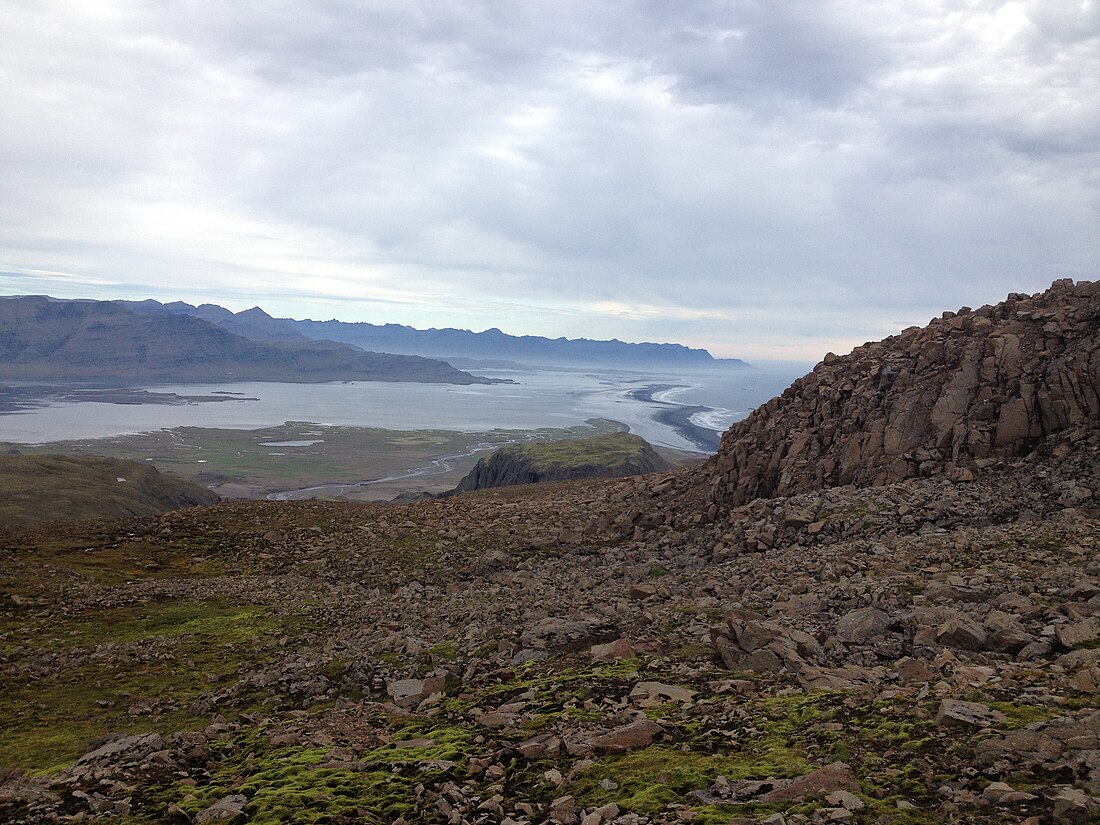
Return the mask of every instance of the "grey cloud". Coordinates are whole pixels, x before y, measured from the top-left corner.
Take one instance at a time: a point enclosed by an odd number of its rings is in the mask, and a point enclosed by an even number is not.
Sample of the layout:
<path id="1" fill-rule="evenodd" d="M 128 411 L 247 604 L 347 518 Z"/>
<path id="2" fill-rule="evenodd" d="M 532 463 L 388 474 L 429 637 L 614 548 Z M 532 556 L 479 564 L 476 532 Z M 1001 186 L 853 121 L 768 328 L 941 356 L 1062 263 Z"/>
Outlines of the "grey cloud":
<path id="1" fill-rule="evenodd" d="M 662 63 L 677 77 L 675 89 L 687 102 L 729 103 L 749 107 L 803 101 L 834 107 L 862 85 L 886 59 L 875 40 L 845 19 L 844 10 L 835 4 L 816 2 L 794 2 L 790 3 L 744 2 L 712 5 L 710 13 L 669 34 L 663 45 Z"/>
<path id="2" fill-rule="evenodd" d="M 820 2 L 640 2 L 276 3 L 257 8 L 198 1 L 119 6 L 114 17 L 27 4 L 1 22 L 0 70 L 16 81 L 0 101 L 6 129 L 0 139 L 0 265 L 66 271 L 170 290 L 187 271 L 189 288 L 245 292 L 277 278 L 285 306 L 348 297 L 349 307 L 373 300 L 406 320 L 432 303 L 461 317 L 437 317 L 435 325 L 508 326 L 515 332 L 582 334 L 585 323 L 625 338 L 713 337 L 716 350 L 790 341 L 866 340 L 867 329 L 926 320 L 941 309 L 1040 288 L 1056 276 L 1096 277 L 1100 212 L 1100 52 L 1098 3 L 1034 0 L 1025 4 Z"/>

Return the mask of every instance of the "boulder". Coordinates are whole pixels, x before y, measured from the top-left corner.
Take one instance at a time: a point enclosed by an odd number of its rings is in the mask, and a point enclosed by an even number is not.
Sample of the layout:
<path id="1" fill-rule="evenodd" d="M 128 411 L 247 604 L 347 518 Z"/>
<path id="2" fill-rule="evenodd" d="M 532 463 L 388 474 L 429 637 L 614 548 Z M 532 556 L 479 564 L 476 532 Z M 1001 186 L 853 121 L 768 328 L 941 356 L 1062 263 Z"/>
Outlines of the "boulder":
<path id="1" fill-rule="evenodd" d="M 839 640 L 848 644 L 863 644 L 883 635 L 891 624 L 890 617 L 883 611 L 873 607 L 866 607 L 849 612 L 838 621 L 836 635 Z"/>
<path id="2" fill-rule="evenodd" d="M 1063 786 L 1057 789 L 1052 798 L 1052 820 L 1059 825 L 1073 825 L 1095 821 L 1094 815 L 1100 812 L 1100 806 L 1081 789 L 1067 786 Z"/>
<path id="3" fill-rule="evenodd" d="M 636 721 L 591 738 L 588 743 L 595 751 L 605 753 L 621 753 L 647 747 L 653 742 L 655 738 L 663 733 L 664 729 L 659 725 L 647 719 L 640 719 Z"/>
<path id="4" fill-rule="evenodd" d="M 445 679 L 440 676 L 433 676 L 422 679 L 407 679 L 392 681 L 387 684 L 387 691 L 396 705 L 403 708 L 409 708 L 416 707 L 423 700 L 434 694 L 445 692 Z"/>
<path id="5" fill-rule="evenodd" d="M 849 765 L 842 762 L 835 762 L 797 778 L 770 778 L 762 780 L 742 780 L 730 781 L 720 776 L 709 789 L 694 791 L 689 794 L 704 804 L 711 805 L 746 803 L 788 803 L 809 800 L 823 800 L 830 794 L 841 792 L 852 794 L 860 792 L 860 786 Z"/>
<path id="6" fill-rule="evenodd" d="M 638 707 L 652 707 L 667 702 L 691 702 L 697 691 L 688 688 L 670 685 L 652 681 L 638 682 L 632 689 L 629 695 L 630 701 Z"/>
<path id="7" fill-rule="evenodd" d="M 610 662 L 622 659 L 633 658 L 636 654 L 628 639 L 620 638 L 607 643 L 595 645 L 590 649 L 589 653 L 593 662 Z"/>
<path id="8" fill-rule="evenodd" d="M 525 630 L 521 637 L 522 647 L 530 649 L 544 649 L 549 651 L 569 653 L 581 651 L 596 644 L 600 644 L 620 638 L 620 631 L 610 624 L 591 618 L 569 620 L 556 617 L 548 617 L 537 622 Z"/>
<path id="9" fill-rule="evenodd" d="M 945 646 L 970 651 L 980 651 L 984 649 L 988 636 L 980 625 L 965 615 L 958 615 L 946 621 L 938 627 L 935 633 L 935 638 L 938 643 Z"/>
<path id="10" fill-rule="evenodd" d="M 164 749 L 165 741 L 158 733 L 116 736 L 98 748 L 79 757 L 73 767 L 125 762 L 130 763 L 143 761 L 149 754 Z"/>
<path id="11" fill-rule="evenodd" d="M 207 808 L 195 815 L 194 822 L 198 824 L 209 822 L 225 822 L 244 819 L 244 808 L 248 801 L 244 795 L 236 794 L 221 798 Z"/>
<path id="12" fill-rule="evenodd" d="M 810 662 L 821 662 L 824 658 L 824 651 L 812 636 L 796 629 L 787 627 L 750 611 L 735 609 L 728 612 L 724 625 L 710 629 L 712 643 L 728 669 L 735 670 L 749 670 L 763 672 L 775 672 Z"/>
<path id="13" fill-rule="evenodd" d="M 986 728 L 1005 723 L 1007 719 L 1004 714 L 981 703 L 949 699 L 943 699 L 939 707 L 936 718 L 937 723 L 942 726 L 951 726 L 967 728 Z"/>
<path id="14" fill-rule="evenodd" d="M 1084 621 L 1056 625 L 1055 630 L 1055 637 L 1059 646 L 1066 650 L 1071 650 L 1082 645 L 1091 644 L 1100 639 L 1100 619 L 1092 617 Z"/>

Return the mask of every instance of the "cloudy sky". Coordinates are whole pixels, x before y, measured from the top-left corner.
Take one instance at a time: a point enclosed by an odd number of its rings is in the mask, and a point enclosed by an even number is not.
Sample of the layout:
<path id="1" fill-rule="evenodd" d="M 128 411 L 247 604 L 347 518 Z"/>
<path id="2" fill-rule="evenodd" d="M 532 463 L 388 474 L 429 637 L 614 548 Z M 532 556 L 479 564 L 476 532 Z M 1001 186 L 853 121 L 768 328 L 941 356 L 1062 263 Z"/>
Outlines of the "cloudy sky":
<path id="1" fill-rule="evenodd" d="M 209 301 L 240 310 L 258 304 L 274 314 L 539 334 L 684 342 L 729 357 L 815 360 L 953 309 L 1044 289 L 1054 278 L 1100 278 L 1100 0 L 729 0 L 725 2 L 542 0 L 185 2 L 4 0 L 0 42 L 0 293 Z"/>

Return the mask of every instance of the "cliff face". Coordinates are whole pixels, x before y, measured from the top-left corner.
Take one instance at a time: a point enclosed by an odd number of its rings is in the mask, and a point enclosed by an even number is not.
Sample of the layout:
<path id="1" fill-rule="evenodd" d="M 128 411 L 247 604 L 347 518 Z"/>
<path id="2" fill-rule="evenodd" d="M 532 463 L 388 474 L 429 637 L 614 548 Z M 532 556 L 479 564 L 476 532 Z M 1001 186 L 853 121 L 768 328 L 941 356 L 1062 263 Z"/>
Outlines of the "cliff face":
<path id="1" fill-rule="evenodd" d="M 942 474 L 961 479 L 999 459 L 1026 454 L 1041 437 L 1079 425 L 1100 422 L 1100 283 L 1064 280 L 1036 296 L 1012 295 L 996 306 L 948 312 L 923 328 L 912 328 L 880 342 L 865 344 L 843 358 L 830 354 L 813 371 L 725 433 L 719 452 L 702 471 L 710 476 L 712 502 L 722 509 L 760 498 L 789 495 L 843 485 L 868 486 Z"/>
<path id="2" fill-rule="evenodd" d="M 481 459 L 456 488 L 457 492 L 543 482 L 605 477 L 616 478 L 666 470 L 671 466 L 642 438 L 625 432 L 595 438 L 540 444 L 515 445 L 497 450 L 491 457 Z"/>

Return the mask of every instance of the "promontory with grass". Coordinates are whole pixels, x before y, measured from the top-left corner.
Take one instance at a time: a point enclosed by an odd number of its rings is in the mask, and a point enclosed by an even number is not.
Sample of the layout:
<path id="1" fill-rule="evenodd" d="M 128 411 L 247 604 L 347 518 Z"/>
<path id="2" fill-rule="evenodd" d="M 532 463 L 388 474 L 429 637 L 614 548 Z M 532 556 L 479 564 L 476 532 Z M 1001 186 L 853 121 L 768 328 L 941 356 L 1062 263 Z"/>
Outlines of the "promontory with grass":
<path id="1" fill-rule="evenodd" d="M 672 464 L 656 452 L 652 446 L 639 436 L 621 432 L 582 439 L 561 440 L 549 443 L 516 444 L 501 448 L 488 457 L 480 459 L 473 469 L 460 481 L 454 493 L 495 487 L 600 477 L 615 478 L 669 470 Z"/>
<path id="2" fill-rule="evenodd" d="M 1070 825 L 1100 821 L 1100 284 L 1059 280 L 1046 292 L 958 310 L 821 364 L 725 433 L 718 453 L 702 464 L 619 479 L 594 478 L 492 488 L 398 505 L 321 501 L 226 502 L 111 522 L 58 522 L 0 542 L 0 820 L 15 823 L 491 823 L 498 825 L 998 824 Z"/>

